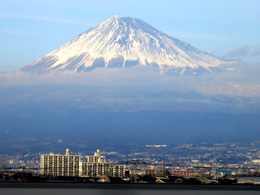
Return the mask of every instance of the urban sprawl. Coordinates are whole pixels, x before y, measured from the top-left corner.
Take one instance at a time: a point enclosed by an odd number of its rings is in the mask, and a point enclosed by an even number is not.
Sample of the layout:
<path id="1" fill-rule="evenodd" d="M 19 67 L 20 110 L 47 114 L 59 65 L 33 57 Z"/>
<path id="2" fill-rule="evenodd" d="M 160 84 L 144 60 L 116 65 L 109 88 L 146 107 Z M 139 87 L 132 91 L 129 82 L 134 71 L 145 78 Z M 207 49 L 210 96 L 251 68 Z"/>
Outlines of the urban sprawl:
<path id="1" fill-rule="evenodd" d="M 64 154 L 53 154 L 55 153 L 43 154 L 38 153 L 34 155 L 29 154 L 23 155 L 0 155 L 1 164 L 0 181 L 20 181 L 24 182 L 28 181 L 51 182 L 93 182 L 120 183 L 176 183 L 199 184 L 260 184 L 260 153 L 258 149 L 259 142 L 252 142 L 246 146 L 233 143 L 213 144 L 184 144 L 171 148 L 167 145 L 147 145 L 141 150 L 136 149 L 127 155 L 111 151 L 111 152 L 96 150 L 93 155 L 86 155 L 84 156 L 73 153 L 67 148 Z M 105 157 L 108 156 L 108 161 Z"/>

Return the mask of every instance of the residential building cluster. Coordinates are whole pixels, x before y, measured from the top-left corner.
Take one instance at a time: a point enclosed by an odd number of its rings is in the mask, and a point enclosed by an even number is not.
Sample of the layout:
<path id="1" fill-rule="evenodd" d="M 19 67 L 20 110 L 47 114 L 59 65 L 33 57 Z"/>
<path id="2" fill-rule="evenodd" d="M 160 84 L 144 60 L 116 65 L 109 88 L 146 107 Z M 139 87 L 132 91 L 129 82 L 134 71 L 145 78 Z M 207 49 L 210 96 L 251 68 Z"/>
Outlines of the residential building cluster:
<path id="1" fill-rule="evenodd" d="M 66 149 L 66 154 L 64 155 L 51 153 L 47 155 L 46 153 L 41 155 L 40 165 L 41 175 L 57 177 L 57 176 L 74 177 L 110 177 L 108 176 L 115 177 L 125 177 L 125 165 L 117 165 L 111 164 L 107 162 L 105 156 L 101 156 L 99 149 L 95 152 L 93 156 L 86 156 L 84 161 L 81 161 L 82 157 L 78 155 L 71 155 L 69 149 Z"/>

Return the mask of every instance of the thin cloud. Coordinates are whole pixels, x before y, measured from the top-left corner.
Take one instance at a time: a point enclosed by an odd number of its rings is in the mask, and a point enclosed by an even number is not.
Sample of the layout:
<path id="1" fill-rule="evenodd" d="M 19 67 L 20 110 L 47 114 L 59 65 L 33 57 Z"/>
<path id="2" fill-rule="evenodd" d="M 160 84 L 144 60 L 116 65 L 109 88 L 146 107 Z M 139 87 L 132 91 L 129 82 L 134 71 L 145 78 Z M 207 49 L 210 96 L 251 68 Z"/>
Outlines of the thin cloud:
<path id="1" fill-rule="evenodd" d="M 252 51 L 252 56 L 255 57 L 260 57 L 260 46 L 256 48 L 255 48 L 253 52 Z"/>
<path id="2" fill-rule="evenodd" d="M 224 57 L 227 58 L 236 58 L 247 57 L 250 53 L 250 49 L 249 47 L 245 45 L 245 46 L 242 47 L 231 51 L 230 50 L 227 54 L 226 53 Z"/>
<path id="3" fill-rule="evenodd" d="M 57 72 L 46 74 L 35 74 L 19 72 L 12 73 L 0 74 L 0 106 L 4 106 L 19 103 L 36 103 L 50 105 L 61 105 L 75 108 L 105 111 L 126 111 L 133 112 L 143 110 L 160 110 L 169 111 L 184 110 L 201 111 L 216 110 L 233 113 L 260 111 L 260 87 L 259 74 L 252 75 L 251 71 L 256 72 L 260 70 L 259 66 L 253 66 L 250 68 L 245 66 L 241 71 L 225 71 L 225 73 L 214 74 L 204 74 L 195 76 L 191 75 L 176 76 L 170 75 L 163 75 L 154 69 L 147 67 L 135 67 L 124 69 L 112 68 L 114 69 L 98 68 L 90 72 L 74 73 L 76 72 Z"/>
<path id="4" fill-rule="evenodd" d="M 231 51 L 230 51 L 223 56 L 226 58 L 239 58 L 254 57 L 254 58 L 256 57 L 260 57 L 260 49 L 259 45 L 258 47 L 252 47 L 245 45 L 241 47 L 233 50 Z"/>
<path id="5" fill-rule="evenodd" d="M 62 18 L 48 17 L 40 16 L 36 16 L 21 14 L 16 14 L 4 13 L 0 13 L 0 18 L 7 18 L 20 19 L 37 20 L 53 22 L 60 23 L 76 25 L 91 26 L 96 25 L 96 23 L 92 22 L 87 22 L 78 20 L 74 20 Z"/>
<path id="6" fill-rule="evenodd" d="M 239 65 L 235 65 L 237 70 L 231 71 L 227 71 L 215 75 L 211 74 L 207 74 L 196 76 L 187 75 L 183 76 L 163 75 L 159 73 L 157 69 L 146 67 L 134 67 L 126 69 L 116 69 L 98 68 L 90 72 L 74 73 L 76 72 L 56 72 L 48 74 L 44 74 L 40 75 L 36 74 L 18 72 L 0 75 L 0 88 L 6 88 L 14 86 L 40 86 L 44 85 L 57 86 L 67 86 L 103 88 L 112 88 L 117 89 L 126 87 L 139 89 L 140 88 L 155 89 L 155 91 L 166 91 L 170 92 L 177 91 L 193 91 L 201 94 L 208 95 L 246 96 L 251 96 L 260 97 L 260 83 L 258 78 L 260 69 L 259 64 L 254 65 L 244 64 Z"/>

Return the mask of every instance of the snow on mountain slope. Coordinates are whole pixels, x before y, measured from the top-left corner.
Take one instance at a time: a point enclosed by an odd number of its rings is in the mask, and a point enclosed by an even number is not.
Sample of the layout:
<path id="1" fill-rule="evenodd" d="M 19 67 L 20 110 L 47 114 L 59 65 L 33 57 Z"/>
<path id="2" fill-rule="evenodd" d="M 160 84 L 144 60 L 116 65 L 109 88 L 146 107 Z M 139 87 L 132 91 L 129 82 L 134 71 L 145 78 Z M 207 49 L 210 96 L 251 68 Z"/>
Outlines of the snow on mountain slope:
<path id="1" fill-rule="evenodd" d="M 201 68 L 211 71 L 210 69 L 218 67 L 224 64 L 231 64 L 233 61 L 226 61 L 201 51 L 184 42 L 171 37 L 140 20 L 135 18 L 114 16 L 114 17 L 108 19 L 96 27 L 91 29 L 88 31 L 81 34 L 69 42 L 31 64 L 21 69 L 22 71 L 26 71 L 40 73 L 63 70 L 82 71 L 89 71 L 95 68 L 100 67 L 110 68 L 115 67 L 121 68 L 139 65 L 159 67 L 161 71 L 174 70 L 178 70 L 182 73 L 189 68 L 195 72 Z"/>

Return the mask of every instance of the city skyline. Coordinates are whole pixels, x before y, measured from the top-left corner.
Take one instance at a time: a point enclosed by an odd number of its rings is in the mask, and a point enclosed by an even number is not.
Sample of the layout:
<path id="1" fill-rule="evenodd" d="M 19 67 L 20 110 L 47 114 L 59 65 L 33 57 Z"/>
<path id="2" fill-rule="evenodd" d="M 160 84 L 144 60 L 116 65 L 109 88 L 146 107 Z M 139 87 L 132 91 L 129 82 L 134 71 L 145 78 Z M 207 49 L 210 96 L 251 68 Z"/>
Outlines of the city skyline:
<path id="1" fill-rule="evenodd" d="M 24 154 L 23 156 L 17 156 L 16 159 L 12 159 L 12 155 L 0 156 L 1 161 L 0 178 L 2 182 L 7 181 L 18 181 L 43 183 L 48 182 L 68 182 L 91 183 L 144 183 L 193 184 L 221 184 L 237 185 L 250 184 L 259 185 L 259 165 L 260 161 L 259 151 L 255 150 L 259 144 L 259 140 L 251 143 L 220 143 L 212 144 L 208 143 L 194 144 L 185 144 L 174 147 L 164 145 L 163 149 L 157 146 L 147 145 L 146 148 L 133 149 L 128 153 L 121 153 L 120 148 L 114 148 L 116 151 L 100 151 L 98 148 L 93 155 L 88 155 L 84 156 L 81 151 L 78 156 L 75 151 L 71 154 L 68 148 L 65 154 L 55 154 L 53 153 L 47 154 L 40 152 Z M 108 163 L 105 155 L 108 155 Z"/>

